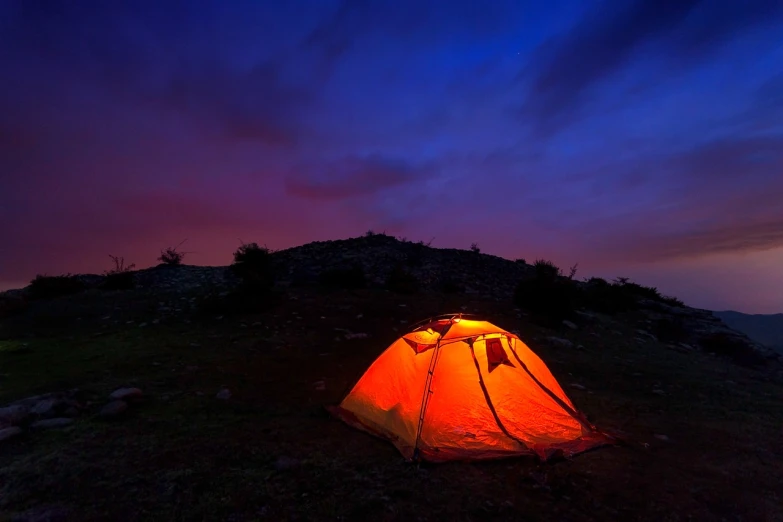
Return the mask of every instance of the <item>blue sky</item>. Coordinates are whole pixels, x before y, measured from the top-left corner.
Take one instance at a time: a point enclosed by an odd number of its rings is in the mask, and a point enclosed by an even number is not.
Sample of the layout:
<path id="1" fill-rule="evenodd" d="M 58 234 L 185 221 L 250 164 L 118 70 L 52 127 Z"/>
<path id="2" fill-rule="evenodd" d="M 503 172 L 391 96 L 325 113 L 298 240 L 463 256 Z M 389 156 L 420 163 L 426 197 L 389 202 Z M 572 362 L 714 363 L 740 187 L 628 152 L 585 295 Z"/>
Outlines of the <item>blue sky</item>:
<path id="1" fill-rule="evenodd" d="M 783 312 L 783 46 L 783 4 L 772 0 L 488 2 L 472 1 L 80 2 L 0 0 L 0 64 L 5 80 L 0 86 L 0 219 L 13 225 L 0 228 L 0 287 L 19 286 L 38 273 L 103 271 L 110 252 L 145 266 L 153 264 L 160 249 L 188 238 L 194 264 L 226 264 L 240 237 L 281 248 L 316 240 L 358 235 L 370 228 L 454 248 L 479 243 L 483 251 L 509 257 L 548 257 L 567 267 L 579 261 L 582 275 L 629 276 L 701 307 L 761 312 Z"/>

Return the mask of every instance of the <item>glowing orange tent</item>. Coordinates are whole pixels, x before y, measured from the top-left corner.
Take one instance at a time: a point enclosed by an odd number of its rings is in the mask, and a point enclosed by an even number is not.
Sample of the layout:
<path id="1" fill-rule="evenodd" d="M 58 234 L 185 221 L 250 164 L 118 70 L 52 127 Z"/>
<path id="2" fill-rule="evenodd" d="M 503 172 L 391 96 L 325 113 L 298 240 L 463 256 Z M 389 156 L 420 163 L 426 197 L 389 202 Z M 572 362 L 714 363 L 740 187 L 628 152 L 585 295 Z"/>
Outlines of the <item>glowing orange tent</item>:
<path id="1" fill-rule="evenodd" d="M 450 316 L 431 320 L 393 342 L 370 366 L 339 406 L 329 408 L 334 414 L 349 424 L 391 441 L 407 459 L 434 461 L 486 459 L 517 455 L 534 454 L 545 460 L 557 455 L 570 456 L 609 442 L 611 437 L 598 431 L 576 409 L 541 359 L 517 336 L 488 322 Z"/>

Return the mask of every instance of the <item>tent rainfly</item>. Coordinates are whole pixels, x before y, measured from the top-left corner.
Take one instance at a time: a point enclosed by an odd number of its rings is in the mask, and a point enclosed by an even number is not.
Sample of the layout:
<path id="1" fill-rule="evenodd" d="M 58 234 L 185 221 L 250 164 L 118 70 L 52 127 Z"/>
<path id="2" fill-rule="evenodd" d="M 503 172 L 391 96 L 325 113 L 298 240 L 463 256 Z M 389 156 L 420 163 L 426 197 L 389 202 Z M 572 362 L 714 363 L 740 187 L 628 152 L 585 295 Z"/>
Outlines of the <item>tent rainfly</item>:
<path id="1" fill-rule="evenodd" d="M 452 315 L 429 320 L 392 343 L 371 365 L 340 404 L 329 408 L 332 413 L 350 425 L 391 441 L 407 459 L 440 462 L 452 460 L 478 460 L 520 455 L 535 455 L 544 461 L 556 456 L 568 457 L 613 442 L 612 437 L 597 430 L 574 406 L 542 360 L 517 336 L 488 322 Z"/>

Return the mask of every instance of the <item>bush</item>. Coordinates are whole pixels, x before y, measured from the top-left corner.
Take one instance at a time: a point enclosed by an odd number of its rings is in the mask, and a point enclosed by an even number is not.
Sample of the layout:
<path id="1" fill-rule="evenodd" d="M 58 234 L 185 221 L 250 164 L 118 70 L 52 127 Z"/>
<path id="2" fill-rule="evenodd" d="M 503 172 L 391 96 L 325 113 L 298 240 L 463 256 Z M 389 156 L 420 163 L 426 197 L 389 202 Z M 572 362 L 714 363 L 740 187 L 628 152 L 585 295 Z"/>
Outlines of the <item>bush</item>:
<path id="1" fill-rule="evenodd" d="M 270 249 L 265 246 L 261 247 L 256 243 L 242 243 L 233 254 L 233 263 L 231 266 L 232 271 L 242 280 L 242 284 L 246 286 L 248 291 L 260 292 L 271 290 L 274 285 L 275 280 Z"/>
<path id="2" fill-rule="evenodd" d="M 558 267 L 552 262 L 548 260 L 539 259 L 533 264 L 537 278 L 543 280 L 554 280 L 562 275 L 560 268 Z"/>
<path id="3" fill-rule="evenodd" d="M 601 278 L 592 278 L 586 282 L 586 284 L 580 296 L 581 305 L 587 308 L 595 311 L 612 315 L 633 311 L 639 309 L 638 299 L 621 284 L 617 283 L 610 283 Z"/>
<path id="4" fill-rule="evenodd" d="M 44 299 L 51 298 L 78 293 L 86 289 L 86 285 L 77 276 L 68 274 L 57 276 L 37 275 L 30 283 L 27 289 L 31 298 L 36 299 Z"/>
<path id="5" fill-rule="evenodd" d="M 413 294 L 418 292 L 420 288 L 420 282 L 414 275 L 406 270 L 400 265 L 396 265 L 390 272 L 387 277 L 385 285 L 387 289 L 397 293 L 406 294 Z"/>
<path id="6" fill-rule="evenodd" d="M 161 255 L 157 258 L 163 265 L 172 266 L 178 266 L 182 264 L 184 258 L 187 253 L 176 250 L 185 242 L 183 241 L 178 245 L 174 247 L 169 247 L 161 251 Z"/>
<path id="7" fill-rule="evenodd" d="M 367 287 L 367 279 L 364 270 L 360 264 L 354 264 L 350 266 L 334 268 L 326 270 L 320 274 L 320 280 L 321 284 L 329 288 L 352 289 L 358 289 Z"/>
<path id="8" fill-rule="evenodd" d="M 538 260 L 534 263 L 535 275 L 531 278 L 523 280 L 515 287 L 514 298 L 515 305 L 542 319 L 558 322 L 575 317 L 575 308 L 577 303 L 578 289 L 573 281 L 561 277 L 559 268 L 550 261 Z"/>
<path id="9" fill-rule="evenodd" d="M 523 258 L 518 258 L 514 260 L 515 263 L 523 265 L 526 265 L 526 260 Z"/>
<path id="10" fill-rule="evenodd" d="M 481 252 L 480 248 L 477 243 L 473 242 L 470 247 L 470 251 L 477 254 Z"/>
<path id="11" fill-rule="evenodd" d="M 704 351 L 728 358 L 738 365 L 751 367 L 763 365 L 767 362 L 764 356 L 740 338 L 724 333 L 713 333 L 700 340 L 699 344 Z"/>
<path id="12" fill-rule="evenodd" d="M 125 265 L 124 257 L 120 257 L 109 255 L 115 264 L 114 268 L 104 272 L 105 278 L 101 286 L 105 290 L 127 290 L 135 287 L 135 279 L 132 271 L 135 267 L 135 264 Z"/>

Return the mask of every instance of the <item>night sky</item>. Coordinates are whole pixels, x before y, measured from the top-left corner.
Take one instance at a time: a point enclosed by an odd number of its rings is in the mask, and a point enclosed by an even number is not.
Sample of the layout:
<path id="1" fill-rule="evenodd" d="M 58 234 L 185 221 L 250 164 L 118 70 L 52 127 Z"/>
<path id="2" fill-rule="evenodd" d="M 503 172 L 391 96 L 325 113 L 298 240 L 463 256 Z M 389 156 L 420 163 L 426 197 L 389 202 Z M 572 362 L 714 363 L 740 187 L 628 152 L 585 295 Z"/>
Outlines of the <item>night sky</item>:
<path id="1" fill-rule="evenodd" d="M 25 285 L 37 273 L 100 272 L 111 267 L 110 253 L 143 267 L 154 265 L 161 249 L 186 239 L 187 263 L 226 265 L 242 239 L 280 249 L 312 241 L 357 236 L 371 229 L 447 247 L 467 248 L 476 241 L 484 252 L 511 258 L 549 258 L 565 268 L 579 262 L 579 276 L 628 277 L 699 307 L 765 313 L 783 312 L 783 4 L 780 0 L 532 1 L 315 0 L 311 1 L 73 1 L 0 0 L 0 289 Z"/>

